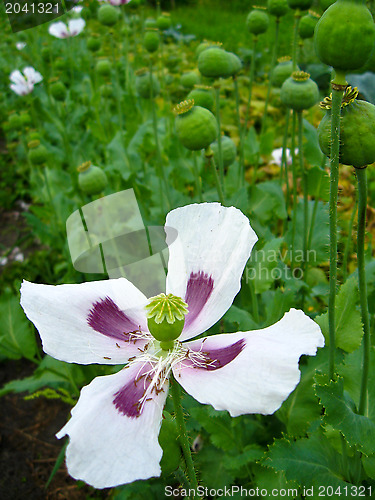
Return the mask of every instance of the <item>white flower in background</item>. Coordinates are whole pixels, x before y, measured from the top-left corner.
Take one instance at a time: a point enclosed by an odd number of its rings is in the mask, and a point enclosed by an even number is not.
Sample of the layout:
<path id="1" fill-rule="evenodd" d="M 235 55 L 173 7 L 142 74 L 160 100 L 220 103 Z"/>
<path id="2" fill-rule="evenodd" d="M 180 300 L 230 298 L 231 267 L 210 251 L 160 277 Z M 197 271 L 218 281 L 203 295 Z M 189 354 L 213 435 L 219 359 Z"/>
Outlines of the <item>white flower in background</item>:
<path id="1" fill-rule="evenodd" d="M 17 42 L 16 45 L 17 50 L 21 51 L 22 50 L 26 47 L 26 43 L 24 42 Z"/>
<path id="2" fill-rule="evenodd" d="M 69 421 L 56 437 L 70 436 L 66 459 L 68 471 L 74 478 L 83 480 L 97 488 L 105 488 L 160 475 L 161 449 L 158 438 L 171 372 L 184 389 L 202 404 L 210 404 L 217 410 L 228 410 L 232 417 L 249 413 L 273 414 L 300 381 L 299 359 L 302 354 L 314 355 L 324 342 L 319 326 L 301 311 L 292 309 L 277 323 L 261 330 L 214 335 L 190 341 L 216 324 L 229 308 L 239 290 L 242 272 L 257 238 L 246 217 L 235 207 L 226 208 L 217 203 L 205 203 L 186 206 L 172 211 L 167 215 L 165 229 L 169 251 L 168 273 L 166 280 L 166 296 L 162 294 L 150 300 L 130 282 L 124 278 L 78 284 L 52 286 L 23 282 L 21 290 L 21 304 L 27 316 L 39 331 L 45 352 L 57 359 L 72 363 L 126 364 L 125 368 L 112 375 L 97 377 L 83 389 Z M 168 327 L 180 326 L 171 337 L 161 339 L 155 327 L 164 317 Z M 168 326 L 170 312 L 165 312 L 170 304 L 176 323 Z M 162 300 L 164 310 L 153 306 L 157 300 Z"/>
<path id="3" fill-rule="evenodd" d="M 83 9 L 83 6 L 76 6 L 71 9 L 74 13 L 80 14 Z"/>
<path id="4" fill-rule="evenodd" d="M 282 152 L 283 148 L 278 148 L 272 151 L 272 157 L 273 163 L 277 164 L 277 165 L 281 166 L 282 162 Z M 286 150 L 286 155 L 287 163 L 289 166 L 292 162 L 291 150 L 287 149 Z M 298 148 L 295 149 L 295 153 L 297 156 L 298 152 Z"/>
<path id="5" fill-rule="evenodd" d="M 99 0 L 102 2 L 110 3 L 111 5 L 116 6 L 122 5 L 130 3 L 131 0 Z"/>
<path id="6" fill-rule="evenodd" d="M 68 21 L 68 25 L 61 21 L 54 23 L 50 24 L 48 30 L 51 35 L 57 38 L 63 39 L 71 37 L 76 36 L 82 32 L 86 24 L 84 19 L 81 18 L 77 19 L 72 19 Z"/>
<path id="7" fill-rule="evenodd" d="M 11 81 L 10 87 L 16 94 L 21 95 L 25 95 L 30 94 L 33 90 L 35 84 L 43 80 L 43 76 L 32 67 L 24 67 L 23 74 L 18 70 L 16 70 L 11 73 L 9 77 Z"/>

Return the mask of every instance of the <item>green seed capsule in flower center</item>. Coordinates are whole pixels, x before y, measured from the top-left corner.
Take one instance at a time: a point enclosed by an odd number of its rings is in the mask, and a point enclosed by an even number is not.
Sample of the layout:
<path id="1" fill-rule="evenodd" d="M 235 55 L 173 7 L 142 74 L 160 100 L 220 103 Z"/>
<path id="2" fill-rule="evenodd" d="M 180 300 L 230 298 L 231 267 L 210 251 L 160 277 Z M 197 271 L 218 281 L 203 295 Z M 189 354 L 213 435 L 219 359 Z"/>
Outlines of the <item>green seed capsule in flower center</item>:
<path id="1" fill-rule="evenodd" d="M 183 329 L 185 321 L 185 316 L 188 312 L 187 305 L 181 298 L 171 294 L 166 295 L 163 293 L 157 296 L 150 298 L 149 304 L 146 305 L 146 309 L 148 318 L 148 328 L 153 337 L 160 342 L 162 349 L 167 350 L 171 349 L 173 346 L 173 341 L 179 337 Z"/>

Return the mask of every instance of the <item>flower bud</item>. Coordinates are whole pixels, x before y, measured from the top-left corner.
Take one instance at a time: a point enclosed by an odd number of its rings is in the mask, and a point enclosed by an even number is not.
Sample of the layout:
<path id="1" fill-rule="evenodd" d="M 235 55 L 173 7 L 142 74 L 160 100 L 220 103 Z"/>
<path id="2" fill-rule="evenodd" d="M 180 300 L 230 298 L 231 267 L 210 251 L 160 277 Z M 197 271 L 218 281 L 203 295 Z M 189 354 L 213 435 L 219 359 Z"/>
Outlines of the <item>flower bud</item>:
<path id="1" fill-rule="evenodd" d="M 186 148 L 192 150 L 199 150 L 207 148 L 216 138 L 218 133 L 217 122 L 215 117 L 208 109 L 198 106 L 194 106 L 194 100 L 185 101 L 176 106 L 175 111 L 176 115 L 176 132 L 179 139 Z"/>
<path id="2" fill-rule="evenodd" d="M 98 167 L 91 165 L 91 162 L 85 162 L 79 167 L 77 169 L 79 173 L 78 178 L 78 183 L 80 188 L 84 193 L 89 195 L 93 195 L 101 193 L 106 186 L 108 182 L 107 177 L 104 171 Z"/>
<path id="3" fill-rule="evenodd" d="M 300 111 L 312 107 L 319 100 L 319 90 L 317 84 L 311 79 L 309 74 L 302 71 L 293 72 L 291 77 L 290 77 L 282 84 L 280 96 L 282 102 L 288 107 L 296 111 Z"/>
<path id="4" fill-rule="evenodd" d="M 102 24 L 106 26 L 112 26 L 116 24 L 119 18 L 119 10 L 113 6 L 109 4 L 105 4 L 100 7 L 98 11 L 98 21 Z"/>
<path id="5" fill-rule="evenodd" d="M 48 152 L 45 146 L 41 145 L 39 140 L 35 140 L 28 143 L 28 147 L 30 148 L 28 153 L 28 157 L 31 163 L 34 165 L 38 166 L 44 164 L 47 160 L 48 156 Z"/>
<path id="6" fill-rule="evenodd" d="M 96 71 L 99 75 L 104 76 L 109 76 L 111 72 L 111 62 L 107 59 L 103 59 L 96 62 Z"/>
<path id="7" fill-rule="evenodd" d="M 100 49 L 101 45 L 101 39 L 97 36 L 89 36 L 87 40 L 87 48 L 92 52 L 96 52 Z"/>

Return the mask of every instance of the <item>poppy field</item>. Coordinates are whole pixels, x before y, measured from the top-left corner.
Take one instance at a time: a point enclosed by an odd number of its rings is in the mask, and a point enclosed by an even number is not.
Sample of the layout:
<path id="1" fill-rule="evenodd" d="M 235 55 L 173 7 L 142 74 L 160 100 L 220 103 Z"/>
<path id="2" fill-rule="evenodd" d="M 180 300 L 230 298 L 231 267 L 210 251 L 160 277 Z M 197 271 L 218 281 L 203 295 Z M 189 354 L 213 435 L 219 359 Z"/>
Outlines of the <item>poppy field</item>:
<path id="1" fill-rule="evenodd" d="M 125 500 L 173 498 L 209 499 L 230 498 L 375 498 L 375 249 L 375 29 L 372 0 L 262 0 L 258 2 L 213 0 L 100 0 L 13 1 L 0 5 L 0 168 L 0 497 L 6 499 L 100 499 Z"/>

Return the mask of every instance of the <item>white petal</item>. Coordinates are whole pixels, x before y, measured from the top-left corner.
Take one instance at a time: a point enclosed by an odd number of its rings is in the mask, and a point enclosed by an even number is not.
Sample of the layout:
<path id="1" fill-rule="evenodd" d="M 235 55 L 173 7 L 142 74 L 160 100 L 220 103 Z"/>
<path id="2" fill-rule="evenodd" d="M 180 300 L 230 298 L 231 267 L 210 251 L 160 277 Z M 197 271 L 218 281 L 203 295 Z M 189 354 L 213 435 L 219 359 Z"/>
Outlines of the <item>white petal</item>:
<path id="1" fill-rule="evenodd" d="M 144 345 L 146 341 L 140 340 L 135 343 L 125 336 L 122 340 L 122 333 L 137 330 L 148 331 L 144 309 L 147 299 L 137 288 L 124 278 L 118 279 L 56 286 L 35 284 L 24 281 L 21 288 L 21 304 L 27 316 L 34 324 L 38 330 L 42 340 L 43 348 L 46 353 L 59 360 L 83 364 L 97 363 L 104 364 L 117 364 L 124 363 L 132 356 L 139 353 L 138 347 Z M 89 313 L 94 311 L 95 315 Z"/>
<path id="2" fill-rule="evenodd" d="M 43 76 L 32 67 L 25 67 L 23 71 L 23 72 L 27 79 L 28 83 L 34 84 L 38 83 L 43 80 Z"/>
<path id="3" fill-rule="evenodd" d="M 220 369 L 211 364 L 211 369 L 194 367 L 191 363 L 183 362 L 173 368 L 174 376 L 187 392 L 203 404 L 210 404 L 217 410 L 228 410 L 232 416 L 250 413 L 273 414 L 294 389 L 300 380 L 299 359 L 302 354 L 315 355 L 318 347 L 323 347 L 324 341 L 319 326 L 300 310 L 291 309 L 279 322 L 262 330 L 210 336 L 206 338 L 183 344 L 202 353 L 220 349 L 218 357 L 208 355 L 208 359 L 220 359 L 224 361 Z M 237 348 L 242 343 L 242 350 Z"/>
<path id="4" fill-rule="evenodd" d="M 51 35 L 61 39 L 68 37 L 69 35 L 67 26 L 62 21 L 58 21 L 60 22 L 53 23 L 49 25 L 48 30 L 48 31 Z"/>
<path id="5" fill-rule="evenodd" d="M 33 87 L 26 86 L 28 85 L 26 84 L 19 84 L 21 83 L 15 84 L 13 82 L 10 86 L 11 90 L 12 90 L 17 94 L 23 96 L 28 94 L 32 91 Z"/>
<path id="6" fill-rule="evenodd" d="M 158 436 L 160 428 L 163 408 L 167 394 L 167 387 L 151 400 L 146 402 L 139 417 L 129 417 L 125 415 L 115 406 L 114 401 L 116 394 L 128 384 L 134 383 L 134 377 L 138 368 L 134 369 L 134 365 L 113 375 L 95 378 L 88 386 L 83 388 L 78 402 L 72 411 L 72 418 L 57 435 L 59 439 L 68 433 L 70 440 L 66 454 L 66 463 L 70 475 L 76 479 L 83 480 L 96 488 L 102 488 L 111 487 L 141 479 L 146 479 L 160 475 L 161 471 L 159 464 L 162 456 L 162 450 L 158 442 Z"/>
<path id="7" fill-rule="evenodd" d="M 233 207 L 224 207 L 217 203 L 205 203 L 186 206 L 172 211 L 166 217 L 166 230 L 169 249 L 169 257 L 167 283 L 167 293 L 172 293 L 183 298 L 188 302 L 189 310 L 180 340 L 189 339 L 207 330 L 221 318 L 231 305 L 240 288 L 240 281 L 244 267 L 257 238 L 248 221 L 241 211 Z M 177 229 L 177 238 L 174 237 Z"/>
<path id="8" fill-rule="evenodd" d="M 15 70 L 10 74 L 9 78 L 11 81 L 12 82 L 16 84 L 26 84 L 26 82 L 25 78 L 21 73 L 19 70 Z"/>
<path id="9" fill-rule="evenodd" d="M 85 22 L 84 19 L 80 18 L 78 19 L 70 19 L 68 25 L 69 25 L 69 29 L 71 36 L 75 36 L 82 32 L 85 26 Z"/>

